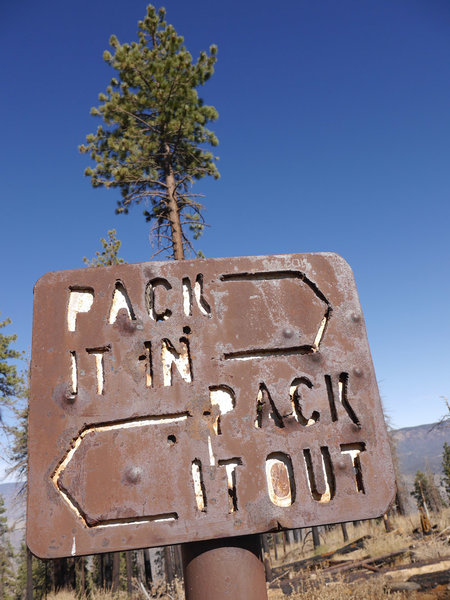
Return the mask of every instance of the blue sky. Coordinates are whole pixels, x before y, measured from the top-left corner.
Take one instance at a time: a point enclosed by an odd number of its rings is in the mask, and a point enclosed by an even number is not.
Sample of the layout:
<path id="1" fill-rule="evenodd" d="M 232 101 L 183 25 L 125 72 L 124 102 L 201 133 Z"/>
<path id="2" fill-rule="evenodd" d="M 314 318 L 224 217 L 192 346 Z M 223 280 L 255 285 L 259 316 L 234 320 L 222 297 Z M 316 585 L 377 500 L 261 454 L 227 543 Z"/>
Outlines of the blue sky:
<path id="1" fill-rule="evenodd" d="M 446 411 L 441 396 L 449 396 L 449 322 L 450 88 L 450 5 L 447 0 L 297 1 L 275 3 L 267 1 L 225 2 L 167 0 L 167 18 L 185 38 L 186 45 L 194 56 L 214 42 L 219 48 L 216 73 L 200 93 L 206 102 L 217 107 L 220 117 L 213 127 L 218 136 L 221 180 L 199 182 L 195 191 L 205 194 L 206 217 L 210 227 L 196 246 L 208 257 L 330 251 L 340 253 L 354 269 L 382 399 L 395 427 L 434 422 Z M 69 3 L 54 0 L 2 2 L 0 8 L 0 39 L 3 83 L 0 104 L 2 119 L 0 152 L 2 284 L 0 288 L 0 315 L 14 320 L 8 331 L 18 333 L 17 348 L 31 351 L 32 286 L 44 272 L 81 267 L 83 256 L 93 257 L 108 229 L 116 228 L 122 243 L 122 256 L 128 263 L 149 260 L 152 252 L 141 207 L 135 207 L 127 217 L 114 215 L 118 191 L 93 190 L 83 172 L 89 158 L 78 153 L 78 146 L 98 124 L 89 111 L 114 74 L 101 58 L 112 32 L 123 42 L 136 39 L 137 21 L 145 15 L 146 2 L 135 0 L 79 0 Z"/>

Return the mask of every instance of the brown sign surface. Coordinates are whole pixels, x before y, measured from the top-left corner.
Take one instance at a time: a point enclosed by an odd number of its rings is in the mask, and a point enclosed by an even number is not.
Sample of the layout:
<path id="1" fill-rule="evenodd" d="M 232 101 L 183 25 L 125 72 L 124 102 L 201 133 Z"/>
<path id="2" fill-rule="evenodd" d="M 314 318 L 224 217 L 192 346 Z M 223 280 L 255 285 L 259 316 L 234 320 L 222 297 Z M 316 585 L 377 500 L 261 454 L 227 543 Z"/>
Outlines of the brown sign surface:
<path id="1" fill-rule="evenodd" d="M 385 512 L 394 494 L 394 480 L 387 436 L 361 310 L 351 270 L 343 259 L 333 254 L 309 254 L 133 264 L 49 273 L 37 282 L 35 293 L 29 435 L 28 546 L 42 558 L 138 548 L 375 517 Z"/>

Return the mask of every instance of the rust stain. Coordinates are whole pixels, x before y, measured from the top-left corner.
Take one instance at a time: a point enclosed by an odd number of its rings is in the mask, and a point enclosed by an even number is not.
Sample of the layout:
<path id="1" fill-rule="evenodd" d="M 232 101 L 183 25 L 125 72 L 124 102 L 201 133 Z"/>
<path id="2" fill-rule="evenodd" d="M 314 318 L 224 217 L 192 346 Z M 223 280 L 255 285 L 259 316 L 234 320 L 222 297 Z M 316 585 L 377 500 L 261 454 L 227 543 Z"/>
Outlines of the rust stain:
<path id="1" fill-rule="evenodd" d="M 283 498 L 289 495 L 290 491 L 290 486 L 289 482 L 288 475 L 285 468 L 280 464 L 274 464 L 271 468 L 271 475 L 273 483 L 274 492 L 279 498 Z"/>

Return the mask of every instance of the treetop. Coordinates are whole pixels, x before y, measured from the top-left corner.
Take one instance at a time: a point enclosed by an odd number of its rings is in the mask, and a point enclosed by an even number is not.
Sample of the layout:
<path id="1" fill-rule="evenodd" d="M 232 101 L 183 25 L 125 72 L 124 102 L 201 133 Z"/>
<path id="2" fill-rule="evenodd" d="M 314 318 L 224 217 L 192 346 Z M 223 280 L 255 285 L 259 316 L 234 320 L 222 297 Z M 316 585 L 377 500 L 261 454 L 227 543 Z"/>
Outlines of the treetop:
<path id="1" fill-rule="evenodd" d="M 90 154 L 97 166 L 86 168 L 85 174 L 90 177 L 93 186 L 118 187 L 122 195 L 115 212 L 126 214 L 133 203 L 146 202 L 145 218 L 154 223 L 155 235 L 159 238 L 178 238 L 177 228 L 189 227 L 195 238 L 203 228 L 202 206 L 189 191 L 193 182 L 207 176 L 219 177 L 213 154 L 205 146 L 217 146 L 218 138 L 205 126 L 218 118 L 217 110 L 200 99 L 196 90 L 212 76 L 217 58 L 217 46 L 211 45 L 209 52 L 201 51 L 196 63 L 184 45 L 184 40 L 165 19 L 165 9 L 148 5 L 145 19 L 138 22 L 138 41 L 121 44 L 114 34 L 110 39 L 111 50 L 104 51 L 104 59 L 116 72 L 105 92 L 99 94 L 100 106 L 91 108 L 91 114 L 102 118 L 103 122 L 94 133 L 87 136 L 87 144 L 80 147 L 81 152 Z M 183 245 L 190 242 L 183 232 Z M 176 210 L 181 220 L 177 222 Z"/>

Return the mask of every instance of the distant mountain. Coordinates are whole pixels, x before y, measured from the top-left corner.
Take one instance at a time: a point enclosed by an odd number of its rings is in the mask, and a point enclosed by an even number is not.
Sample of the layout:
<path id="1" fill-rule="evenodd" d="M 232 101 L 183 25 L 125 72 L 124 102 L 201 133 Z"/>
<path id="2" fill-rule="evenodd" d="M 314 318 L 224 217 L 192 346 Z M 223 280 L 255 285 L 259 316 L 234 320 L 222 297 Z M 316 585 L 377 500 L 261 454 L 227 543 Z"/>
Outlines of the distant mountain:
<path id="1" fill-rule="evenodd" d="M 443 446 L 445 442 L 450 443 L 450 423 L 435 423 L 398 429 L 392 432 L 396 445 L 400 472 L 406 489 L 403 497 L 407 510 L 416 511 L 416 503 L 409 493 L 413 488 L 415 475 L 418 470 L 425 472 L 429 471 L 434 474 L 435 484 L 440 485 L 441 479 Z"/>
<path id="2" fill-rule="evenodd" d="M 23 483 L 13 483 L 0 483 L 0 493 L 3 497 L 5 505 L 8 522 L 8 526 L 10 529 L 10 540 L 15 551 L 19 549 L 25 534 L 26 508 L 25 493 L 20 494 Z"/>
<path id="3" fill-rule="evenodd" d="M 450 443 L 450 423 L 434 423 L 398 429 L 392 432 L 396 444 L 400 470 L 407 480 L 414 479 L 415 473 L 419 470 L 424 471 L 429 470 L 435 474 L 442 474 L 442 460 L 443 446 L 445 442 Z"/>

